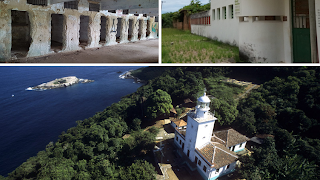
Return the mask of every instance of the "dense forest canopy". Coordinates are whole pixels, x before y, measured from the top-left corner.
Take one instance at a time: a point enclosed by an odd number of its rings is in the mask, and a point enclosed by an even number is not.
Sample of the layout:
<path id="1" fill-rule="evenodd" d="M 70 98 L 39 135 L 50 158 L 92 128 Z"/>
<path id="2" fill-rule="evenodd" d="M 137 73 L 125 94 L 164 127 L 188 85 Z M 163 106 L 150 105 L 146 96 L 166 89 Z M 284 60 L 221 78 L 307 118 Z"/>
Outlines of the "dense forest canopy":
<path id="1" fill-rule="evenodd" d="M 158 129 L 152 128 L 145 131 L 143 124 L 153 120 L 173 107 L 177 108 L 188 98 L 194 101 L 203 94 L 203 90 L 207 88 L 207 94 L 212 95 L 211 109 L 214 110 L 220 125 L 231 126 L 248 137 L 252 137 L 258 134 L 268 135 L 261 147 L 253 148 L 253 156 L 244 156 L 240 158 L 242 165 L 240 171 L 243 178 L 250 179 L 319 179 L 320 152 L 319 127 L 320 117 L 316 114 L 320 109 L 320 67 L 146 67 L 132 73 L 147 82 L 135 92 L 122 98 L 120 102 L 113 104 L 90 118 L 77 122 L 78 125 L 61 134 L 57 142 L 48 144 L 46 148 L 35 156 L 30 158 L 12 172 L 5 178 L 0 175 L 0 179 L 119 179 L 155 179 L 155 169 L 152 163 L 152 151 Z M 223 81 L 226 77 L 235 78 L 239 80 L 253 81 L 261 84 L 260 88 L 254 90 L 245 98 L 236 99 L 239 94 L 244 92 L 244 87 Z M 123 138 L 125 134 L 131 134 L 127 138 Z"/>

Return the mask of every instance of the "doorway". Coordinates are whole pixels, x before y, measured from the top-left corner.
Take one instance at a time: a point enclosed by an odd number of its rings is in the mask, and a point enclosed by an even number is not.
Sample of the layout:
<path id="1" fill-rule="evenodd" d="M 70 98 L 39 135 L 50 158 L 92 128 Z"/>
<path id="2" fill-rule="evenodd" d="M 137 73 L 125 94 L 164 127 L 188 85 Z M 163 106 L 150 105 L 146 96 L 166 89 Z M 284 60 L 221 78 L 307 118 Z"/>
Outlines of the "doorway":
<path id="1" fill-rule="evenodd" d="M 310 63 L 311 61 L 311 55 L 310 34 L 309 13 L 309 8 L 308 1 L 302 0 L 292 0 L 292 22 L 293 44 L 293 62 L 296 63 Z"/>
<path id="2" fill-rule="evenodd" d="M 61 14 L 52 14 L 51 17 L 51 50 L 53 50 L 55 52 L 61 51 L 63 48 L 63 34 L 64 20 L 64 16 Z"/>
<path id="3" fill-rule="evenodd" d="M 11 10 L 11 21 L 12 19 L 11 27 L 12 31 L 11 34 L 12 38 L 11 49 L 11 56 L 15 58 L 17 58 L 26 57 L 28 53 L 31 43 L 31 32 L 30 24 L 29 15 L 27 11 L 23 11 Z"/>

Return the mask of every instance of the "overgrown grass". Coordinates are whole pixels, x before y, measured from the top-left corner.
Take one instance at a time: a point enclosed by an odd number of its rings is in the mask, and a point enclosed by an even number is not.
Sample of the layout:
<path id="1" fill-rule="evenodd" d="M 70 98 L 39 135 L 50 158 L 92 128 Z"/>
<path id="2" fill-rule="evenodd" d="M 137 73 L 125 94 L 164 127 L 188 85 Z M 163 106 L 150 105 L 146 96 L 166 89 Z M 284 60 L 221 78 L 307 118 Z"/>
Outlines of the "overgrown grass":
<path id="1" fill-rule="evenodd" d="M 239 51 L 238 47 L 222 43 L 202 36 L 194 35 L 189 31 L 184 31 L 171 28 L 162 28 L 162 62 L 165 63 L 218 63 L 241 62 L 239 56 Z"/>

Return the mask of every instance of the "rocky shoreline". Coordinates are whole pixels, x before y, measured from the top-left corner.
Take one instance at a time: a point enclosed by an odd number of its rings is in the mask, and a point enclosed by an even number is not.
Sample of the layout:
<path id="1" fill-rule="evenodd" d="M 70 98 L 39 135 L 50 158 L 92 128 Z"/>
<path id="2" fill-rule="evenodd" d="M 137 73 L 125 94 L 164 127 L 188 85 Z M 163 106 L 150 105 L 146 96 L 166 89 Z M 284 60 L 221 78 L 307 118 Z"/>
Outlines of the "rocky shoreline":
<path id="1" fill-rule="evenodd" d="M 132 71 L 134 70 L 130 70 L 128 71 L 127 71 L 120 75 L 119 76 L 120 79 L 135 79 L 133 80 L 137 83 L 144 83 L 144 81 L 139 79 L 139 78 L 132 76 Z"/>
<path id="2" fill-rule="evenodd" d="M 45 83 L 43 83 L 39 85 L 32 87 L 27 88 L 27 90 L 43 90 L 59 88 L 71 86 L 78 83 L 87 83 L 94 82 L 94 80 L 84 79 L 80 79 L 75 76 L 67 76 L 69 77 L 65 77 L 53 80 L 49 82 Z"/>

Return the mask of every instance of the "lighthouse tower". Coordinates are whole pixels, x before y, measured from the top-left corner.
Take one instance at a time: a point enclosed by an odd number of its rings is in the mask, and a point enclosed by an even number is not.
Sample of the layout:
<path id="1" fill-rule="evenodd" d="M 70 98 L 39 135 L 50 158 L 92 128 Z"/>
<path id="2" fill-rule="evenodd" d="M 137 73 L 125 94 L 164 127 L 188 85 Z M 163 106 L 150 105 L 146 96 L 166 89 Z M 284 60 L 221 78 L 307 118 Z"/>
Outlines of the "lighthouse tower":
<path id="1" fill-rule="evenodd" d="M 200 148 L 206 143 L 211 141 L 212 134 L 214 126 L 215 120 L 217 120 L 217 118 L 210 112 L 210 108 L 209 106 L 211 101 L 210 100 L 208 96 L 207 97 L 205 92 L 204 95 L 199 98 L 195 110 L 188 113 L 187 122 L 187 126 L 185 140 L 185 145 L 186 145 L 183 150 L 184 153 L 188 156 L 191 161 L 195 161 L 195 150 L 196 148 Z"/>

